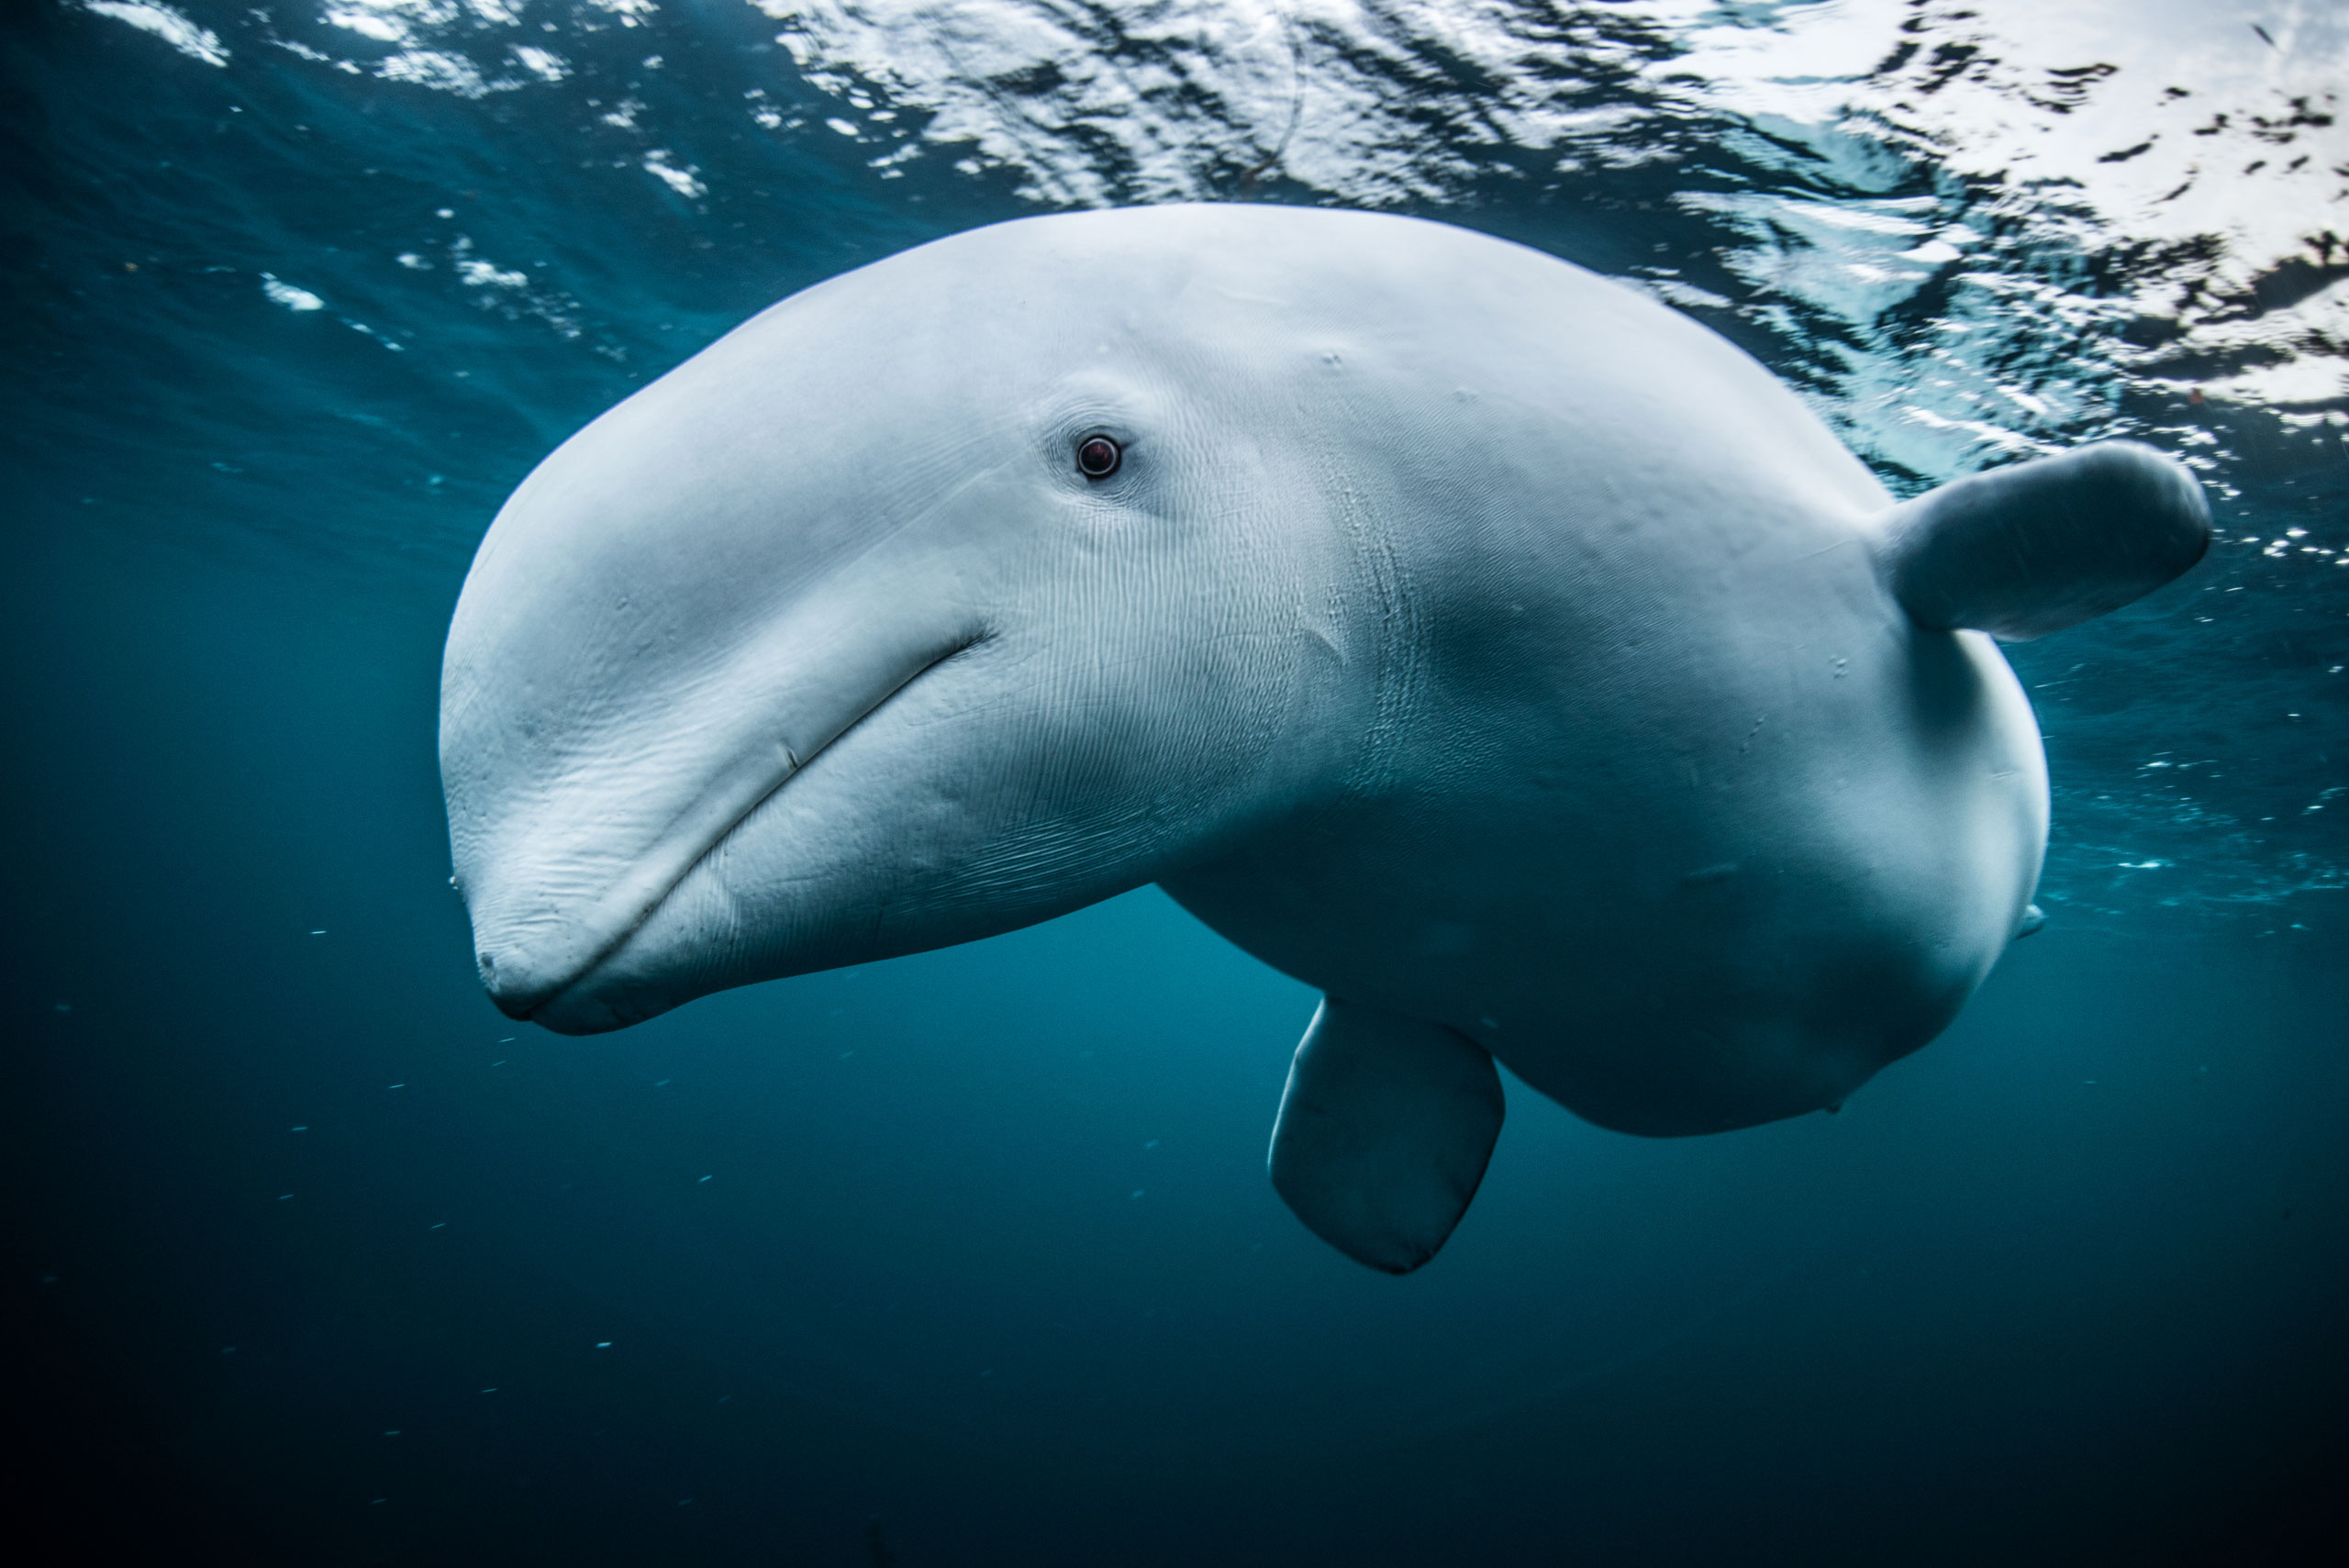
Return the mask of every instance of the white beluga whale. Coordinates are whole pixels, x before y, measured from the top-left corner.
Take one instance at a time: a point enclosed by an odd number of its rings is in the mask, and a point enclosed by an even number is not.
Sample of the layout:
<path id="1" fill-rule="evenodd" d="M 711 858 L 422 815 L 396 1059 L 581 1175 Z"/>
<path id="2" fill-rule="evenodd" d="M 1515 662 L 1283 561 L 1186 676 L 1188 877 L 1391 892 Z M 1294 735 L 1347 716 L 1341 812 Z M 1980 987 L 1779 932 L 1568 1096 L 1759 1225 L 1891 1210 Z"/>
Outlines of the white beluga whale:
<path id="1" fill-rule="evenodd" d="M 488 530 L 454 615 L 444 663 L 440 751 L 454 857 L 486 987 L 506 1012 L 570 1034 L 621 1028 L 716 989 L 977 940 L 1152 883 L 1243 949 L 1326 993 L 1294 1062 L 1271 1145 L 1273 1183 L 1308 1227 L 1364 1264 L 1406 1273 L 1437 1251 L 1475 1195 L 1504 1115 L 1496 1064 L 1600 1126 L 1654 1136 L 1721 1131 L 1829 1107 L 1944 1029 L 2033 912 L 2049 802 L 2034 717 L 1993 639 L 2034 638 L 2125 604 L 2186 571 L 2206 549 L 2208 506 L 2186 471 L 2143 447 L 2110 443 L 1976 475 L 1898 505 L 1787 387 L 1722 338 L 1643 295 L 1528 248 L 1403 217 L 1256 206 L 1190 206 L 1040 217 L 953 236 L 830 280 L 776 305 L 594 421 L 529 474 Z"/>

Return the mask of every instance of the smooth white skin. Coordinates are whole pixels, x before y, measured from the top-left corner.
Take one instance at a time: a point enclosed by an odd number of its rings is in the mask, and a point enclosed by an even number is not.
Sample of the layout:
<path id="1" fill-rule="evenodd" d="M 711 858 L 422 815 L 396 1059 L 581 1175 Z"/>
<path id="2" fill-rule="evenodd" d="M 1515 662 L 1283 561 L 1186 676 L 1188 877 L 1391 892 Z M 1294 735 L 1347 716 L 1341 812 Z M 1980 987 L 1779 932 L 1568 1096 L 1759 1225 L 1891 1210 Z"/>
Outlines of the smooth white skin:
<path id="1" fill-rule="evenodd" d="M 1543 1092 L 1602 1124 L 1653 1134 L 1715 1130 L 1826 1106 L 1945 1026 L 2014 933 L 2038 872 L 2047 823 L 2043 762 L 2028 703 L 1988 638 L 1916 628 L 1887 593 L 1873 549 L 1890 497 L 1787 390 L 1734 347 L 1661 305 L 1553 258 L 1460 229 L 1386 216 L 1264 206 L 1174 206 L 1032 218 L 934 242 L 786 299 L 597 420 L 549 458 L 499 514 L 463 591 L 446 652 L 441 749 L 455 862 L 491 991 L 507 1009 L 568 1033 L 619 1027 L 715 989 L 967 940 L 1029 924 L 1153 880 L 1244 949 L 1336 996 L 1459 1029 Z M 1072 454 L 1096 430 L 1125 444 L 1117 475 L 1088 483 Z"/>

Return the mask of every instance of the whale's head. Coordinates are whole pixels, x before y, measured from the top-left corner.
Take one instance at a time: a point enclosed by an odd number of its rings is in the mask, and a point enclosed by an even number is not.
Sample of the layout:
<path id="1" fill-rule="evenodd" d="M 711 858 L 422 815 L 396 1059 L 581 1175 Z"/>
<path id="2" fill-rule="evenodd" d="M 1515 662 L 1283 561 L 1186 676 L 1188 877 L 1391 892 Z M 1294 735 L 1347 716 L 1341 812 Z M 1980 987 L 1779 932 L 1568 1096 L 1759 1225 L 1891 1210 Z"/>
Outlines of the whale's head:
<path id="1" fill-rule="evenodd" d="M 470 908 L 482 981 L 503 1009 L 569 1033 L 618 1028 L 718 988 L 966 940 L 1045 918 L 1155 878 L 1309 792 L 1370 699 L 1342 672 L 1372 656 L 1328 440 L 1317 439 L 1299 384 L 1320 362 L 1280 300 L 1250 294 L 1252 262 L 1158 243 L 1128 213 L 985 229 L 911 251 L 806 291 L 758 317 L 596 420 L 542 462 L 498 514 L 466 579 L 445 651 L 440 747 L 457 885 Z"/>

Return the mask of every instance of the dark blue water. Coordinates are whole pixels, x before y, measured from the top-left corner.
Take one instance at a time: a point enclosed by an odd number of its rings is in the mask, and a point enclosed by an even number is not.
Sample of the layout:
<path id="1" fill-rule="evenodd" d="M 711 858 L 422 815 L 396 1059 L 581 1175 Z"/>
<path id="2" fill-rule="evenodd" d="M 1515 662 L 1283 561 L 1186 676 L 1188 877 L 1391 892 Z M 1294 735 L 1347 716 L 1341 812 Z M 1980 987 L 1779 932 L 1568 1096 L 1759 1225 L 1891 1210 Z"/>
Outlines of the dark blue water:
<path id="1" fill-rule="evenodd" d="M 1657 5 L 792 5 L 784 0 L 301 0 L 277 6 L 24 3 L 0 31 L 6 706 L 6 1169 L 12 1536 L 52 1529 L 57 1562 L 1056 1563 L 2028 1563 L 2327 1561 L 2342 1532 L 2349 1363 L 2349 415 L 2344 24 L 2332 6 Z M 1828 1117 L 1669 1143 L 1604 1134 L 1522 1089 L 1478 1203 L 1441 1260 L 1402 1281 L 1356 1268 L 1297 1226 L 1262 1174 L 1270 1116 L 1311 999 L 1148 892 L 979 946 L 714 996 L 622 1035 L 564 1040 L 508 1024 L 479 995 L 449 869 L 433 752 L 439 644 L 471 550 L 503 494 L 570 429 L 776 296 L 925 239 L 1038 209 L 1176 197 L 1389 206 L 1492 229 L 1650 287 L 1765 358 L 1901 489 L 2091 435 L 2135 434 L 2199 465 L 2223 539 L 2194 575 L 2112 618 L 2013 651 L 2046 727 L 2057 795 L 2044 934 L 2016 949 L 1953 1030 Z"/>

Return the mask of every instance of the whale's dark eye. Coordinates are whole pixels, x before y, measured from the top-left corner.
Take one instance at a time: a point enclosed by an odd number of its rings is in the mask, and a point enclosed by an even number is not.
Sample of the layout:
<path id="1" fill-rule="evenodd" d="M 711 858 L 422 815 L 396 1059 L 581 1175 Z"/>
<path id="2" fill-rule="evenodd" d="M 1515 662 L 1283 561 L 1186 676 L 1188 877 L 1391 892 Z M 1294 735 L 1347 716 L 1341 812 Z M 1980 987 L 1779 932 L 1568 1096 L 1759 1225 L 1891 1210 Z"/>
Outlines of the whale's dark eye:
<path id="1" fill-rule="evenodd" d="M 1122 455 L 1120 445 L 1108 436 L 1097 434 L 1086 438 L 1078 444 L 1075 456 L 1079 471 L 1089 480 L 1102 480 L 1113 474 L 1120 465 Z"/>

